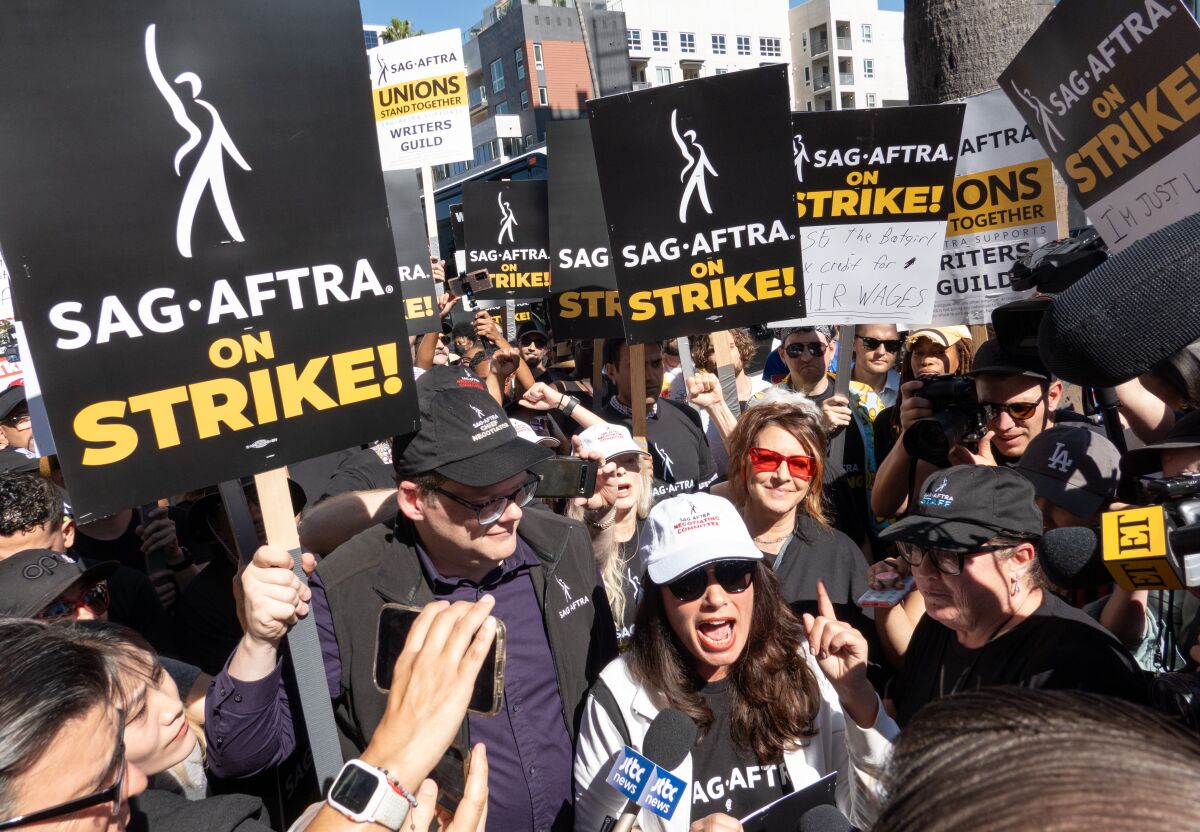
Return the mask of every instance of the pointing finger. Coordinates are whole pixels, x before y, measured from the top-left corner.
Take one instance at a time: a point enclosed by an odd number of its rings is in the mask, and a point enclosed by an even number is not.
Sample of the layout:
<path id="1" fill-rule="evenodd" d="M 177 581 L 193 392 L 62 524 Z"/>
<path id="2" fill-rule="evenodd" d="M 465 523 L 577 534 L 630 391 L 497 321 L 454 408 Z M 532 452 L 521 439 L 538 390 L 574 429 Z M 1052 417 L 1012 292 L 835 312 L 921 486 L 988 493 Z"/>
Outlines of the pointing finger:
<path id="1" fill-rule="evenodd" d="M 829 597 L 823 581 L 818 580 L 817 585 L 817 594 L 818 608 L 820 615 L 834 621 L 838 620 L 836 612 L 832 602 Z"/>

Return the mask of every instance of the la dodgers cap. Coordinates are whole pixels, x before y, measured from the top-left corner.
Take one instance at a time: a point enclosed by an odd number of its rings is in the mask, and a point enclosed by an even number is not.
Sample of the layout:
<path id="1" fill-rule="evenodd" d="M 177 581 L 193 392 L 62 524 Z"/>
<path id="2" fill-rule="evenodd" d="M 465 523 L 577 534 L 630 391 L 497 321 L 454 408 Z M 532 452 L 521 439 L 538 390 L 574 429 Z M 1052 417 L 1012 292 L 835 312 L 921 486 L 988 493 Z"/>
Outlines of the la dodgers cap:
<path id="1" fill-rule="evenodd" d="M 1120 452 L 1106 437 L 1082 425 L 1055 426 L 1041 433 L 1030 442 L 1014 470 L 1033 483 L 1035 494 L 1081 517 L 1091 517 L 1114 498 L 1120 478 Z"/>
<path id="2" fill-rule="evenodd" d="M 700 566 L 722 560 L 762 560 L 763 554 L 755 545 L 742 519 L 731 502 L 720 497 L 701 492 L 693 494 L 675 496 L 657 503 L 651 510 L 643 527 L 639 558 L 645 563 L 649 577 L 656 584 L 666 584 Z"/>
<path id="3" fill-rule="evenodd" d="M 504 481 L 553 454 L 548 448 L 521 438 L 498 403 L 490 396 L 477 376 L 463 369 L 446 366 L 435 366 L 415 381 L 421 425 L 415 433 L 397 437 L 393 441 L 393 466 L 398 477 L 409 477 L 428 472 L 436 472 L 454 481 L 468 486 L 481 487 Z"/>

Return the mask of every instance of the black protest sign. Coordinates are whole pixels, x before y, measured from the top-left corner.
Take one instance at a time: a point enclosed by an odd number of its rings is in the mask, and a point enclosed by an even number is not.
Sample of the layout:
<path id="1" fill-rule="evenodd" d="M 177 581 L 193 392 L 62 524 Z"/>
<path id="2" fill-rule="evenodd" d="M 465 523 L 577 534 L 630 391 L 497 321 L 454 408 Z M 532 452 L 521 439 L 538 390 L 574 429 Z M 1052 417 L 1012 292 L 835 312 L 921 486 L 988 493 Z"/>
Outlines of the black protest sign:
<path id="1" fill-rule="evenodd" d="M 792 117 L 792 146 L 797 205 L 803 249 L 807 316 L 804 323 L 919 323 L 931 319 L 947 217 L 954 207 L 952 189 L 965 106 L 955 104 L 894 108 L 795 113 Z"/>
<path id="2" fill-rule="evenodd" d="M 591 137 L 590 126 L 586 119 L 553 121 L 547 124 L 549 231 L 550 252 L 552 257 L 553 289 L 549 302 L 552 328 L 558 338 L 583 339 L 622 337 L 621 310 Z"/>
<path id="3" fill-rule="evenodd" d="M 998 82 L 1033 130 L 1113 252 L 1121 250 L 1145 236 L 1200 209 L 1200 27 L 1180 0 L 1067 0 L 1055 6 L 1000 78 Z"/>
<path id="4" fill-rule="evenodd" d="M 447 275 L 457 277 L 465 273 L 465 257 L 463 215 L 463 207 L 461 203 L 453 203 L 448 206 L 452 245 L 450 250 L 452 254 L 446 265 Z"/>
<path id="5" fill-rule="evenodd" d="M 550 284 L 550 263 L 548 253 L 547 190 L 545 180 L 467 182 L 463 186 L 463 217 L 467 272 L 486 268 L 493 281 L 494 288 L 476 295 L 481 299 L 542 298 L 548 293 Z"/>
<path id="6" fill-rule="evenodd" d="M 417 428 L 417 417 L 403 307 L 363 63 L 359 10 L 353 0 L 158 1 L 73 5 L 71 26 L 63 28 L 62 8 L 36 0 L 11 0 L 0 5 L 0 233 L 73 507 L 81 519 Z M 62 107 L 65 70 L 76 106 Z"/>
<path id="7" fill-rule="evenodd" d="M 594 148 L 624 314 L 625 335 L 633 343 L 657 341 L 667 337 L 713 331 L 803 315 L 803 286 L 796 229 L 786 66 L 779 65 L 709 77 L 588 101 Z"/>
<path id="8" fill-rule="evenodd" d="M 512 345 L 516 346 L 516 334 L 520 331 L 521 327 L 536 320 L 545 323 L 545 313 L 544 302 L 538 301 L 517 301 L 513 303 L 512 325 L 513 334 Z M 508 307 L 506 302 L 484 301 L 479 304 L 479 309 L 487 312 L 507 339 L 510 325 Z M 465 320 L 473 320 L 475 312 L 473 311 Z"/>
<path id="9" fill-rule="evenodd" d="M 383 173 L 391 229 L 398 267 L 399 284 L 404 302 L 404 314 L 408 333 L 412 335 L 441 331 L 441 322 L 438 312 L 435 283 L 432 274 L 425 234 L 425 226 L 418 194 L 416 172 L 412 170 L 390 170 Z"/>

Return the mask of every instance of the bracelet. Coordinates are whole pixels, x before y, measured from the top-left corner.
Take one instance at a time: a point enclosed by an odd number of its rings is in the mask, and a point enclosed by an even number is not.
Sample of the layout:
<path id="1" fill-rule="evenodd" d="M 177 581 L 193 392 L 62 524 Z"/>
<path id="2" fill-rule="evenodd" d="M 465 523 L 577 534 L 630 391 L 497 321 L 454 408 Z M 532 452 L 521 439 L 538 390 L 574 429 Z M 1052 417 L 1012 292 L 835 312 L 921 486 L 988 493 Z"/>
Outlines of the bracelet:
<path id="1" fill-rule="evenodd" d="M 563 400 L 566 403 L 564 407 L 560 401 L 560 409 L 564 416 L 569 418 L 574 409 L 579 405 L 579 400 L 572 396 L 565 396 Z"/>
<path id="2" fill-rule="evenodd" d="M 412 808 L 416 808 L 418 804 L 416 797 L 388 773 L 386 769 L 379 769 L 383 774 L 386 780 L 395 792 L 405 799 Z"/>
<path id="3" fill-rule="evenodd" d="M 189 568 L 195 564 L 194 558 L 189 550 L 184 547 L 179 547 L 184 555 L 183 559 L 177 563 L 166 563 L 168 569 L 176 573 L 181 572 Z"/>
<path id="4" fill-rule="evenodd" d="M 608 521 L 597 522 L 589 519 L 586 521 L 589 526 L 601 531 L 609 529 L 615 524 L 616 520 L 615 513 L 613 515 Z M 605 513 L 611 513 L 611 509 Z"/>

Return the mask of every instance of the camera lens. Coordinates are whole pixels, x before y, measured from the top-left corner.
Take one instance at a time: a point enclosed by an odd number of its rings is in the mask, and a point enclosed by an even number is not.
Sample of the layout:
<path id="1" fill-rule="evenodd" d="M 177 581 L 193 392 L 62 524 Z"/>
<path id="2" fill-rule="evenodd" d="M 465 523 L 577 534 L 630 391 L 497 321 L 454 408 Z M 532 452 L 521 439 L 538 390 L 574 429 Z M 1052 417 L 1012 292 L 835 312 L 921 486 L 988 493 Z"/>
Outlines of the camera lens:
<path id="1" fill-rule="evenodd" d="M 942 464 L 953 446 L 959 443 L 968 428 L 968 415 L 958 408 L 952 407 L 914 423 L 904 434 L 903 439 L 905 449 L 912 457 L 936 464 Z"/>

